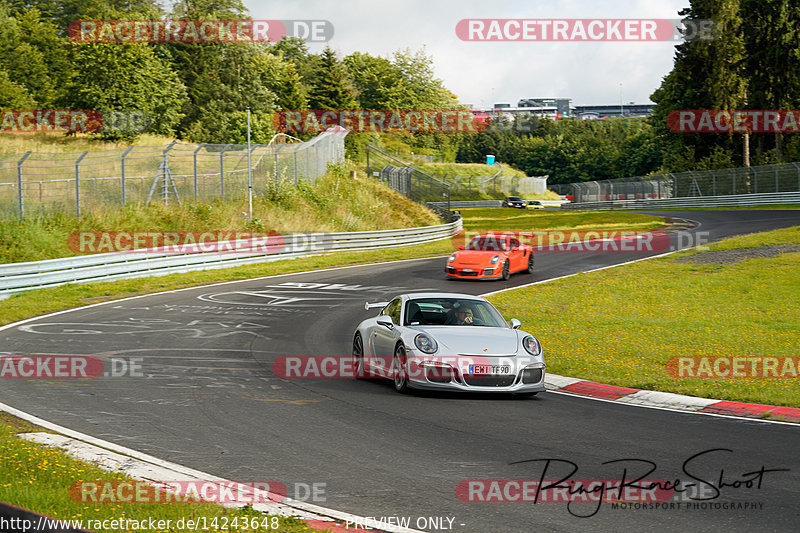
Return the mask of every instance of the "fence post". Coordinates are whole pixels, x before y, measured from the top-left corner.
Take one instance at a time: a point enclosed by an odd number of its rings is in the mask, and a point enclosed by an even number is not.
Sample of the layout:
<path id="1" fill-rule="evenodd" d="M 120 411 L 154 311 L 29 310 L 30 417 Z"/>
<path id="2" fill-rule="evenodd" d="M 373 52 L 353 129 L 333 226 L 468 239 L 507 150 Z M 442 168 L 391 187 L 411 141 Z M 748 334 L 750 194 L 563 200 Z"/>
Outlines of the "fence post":
<path id="1" fill-rule="evenodd" d="M 220 190 L 221 198 L 224 199 L 224 154 L 231 145 L 232 144 L 226 144 L 223 148 L 220 153 L 219 161 L 220 173 Z"/>
<path id="2" fill-rule="evenodd" d="M 252 173 L 253 170 L 252 159 L 253 154 L 255 150 L 264 145 L 258 144 L 254 144 L 250 150 L 249 155 L 249 160 L 251 161 L 249 164 L 251 167 L 250 172 Z M 252 183 L 255 183 L 256 176 L 252 176 Z M 251 184 L 251 186 L 255 191 L 255 186 Z M 258 164 L 257 162 L 256 165 Z"/>
<path id="3" fill-rule="evenodd" d="M 716 191 L 716 177 L 713 171 L 710 171 L 712 178 L 712 196 L 717 196 Z"/>
<path id="4" fill-rule="evenodd" d="M 279 182 L 278 159 L 278 154 L 281 149 L 284 145 L 282 144 L 280 145 L 276 145 L 276 148 L 274 152 L 274 170 L 275 182 L 277 186 Z"/>
<path id="5" fill-rule="evenodd" d="M 80 163 L 85 156 L 90 152 L 85 150 L 77 159 L 75 165 L 75 180 L 76 202 L 76 215 L 79 219 L 81 215 L 80 204 L 80 195 L 79 172 L 79 167 Z"/>
<path id="6" fill-rule="evenodd" d="M 169 192 L 169 185 L 172 184 L 178 202 L 180 205 L 180 200 L 177 191 L 177 189 L 172 178 L 168 163 L 168 153 L 178 141 L 172 141 L 165 149 L 162 154 L 162 165 L 163 173 L 162 198 L 166 205 L 168 205 L 169 199 L 168 200 Z"/>
<path id="7" fill-rule="evenodd" d="M 121 156 L 121 199 L 122 205 L 126 205 L 126 187 L 125 164 L 125 158 L 135 146 L 131 144 Z"/>
<path id="8" fill-rule="evenodd" d="M 315 151 L 315 161 L 316 171 L 314 175 L 314 178 L 312 183 L 316 183 L 318 176 L 319 178 L 320 170 L 320 162 L 319 157 L 320 159 L 319 148 L 319 143 L 315 143 L 314 147 Z"/>
<path id="9" fill-rule="evenodd" d="M 779 182 L 778 165 L 774 165 L 775 171 L 775 193 L 779 193 Z"/>
<path id="10" fill-rule="evenodd" d="M 758 186 L 758 176 L 757 167 L 750 167 L 753 169 L 755 181 L 755 191 L 754 191 L 757 195 L 759 187 Z"/>
<path id="11" fill-rule="evenodd" d="M 796 162 L 791 163 L 794 165 L 798 172 L 798 191 L 800 191 L 800 165 Z"/>
<path id="12" fill-rule="evenodd" d="M 198 198 L 198 181 L 197 158 L 197 153 L 208 143 L 201 143 L 193 153 L 193 183 L 194 201 L 197 202 Z"/>
<path id="13" fill-rule="evenodd" d="M 294 165 L 294 180 L 295 186 L 297 185 L 298 181 L 298 167 L 297 154 L 297 150 L 295 149 L 293 153 Z"/>
<path id="14" fill-rule="evenodd" d="M 311 179 L 310 158 L 310 148 L 306 147 L 304 149 L 306 156 L 306 181 L 307 181 Z"/>
<path id="15" fill-rule="evenodd" d="M 24 218 L 24 207 L 23 192 L 22 169 L 22 165 L 25 160 L 30 156 L 32 152 L 28 150 L 21 158 L 17 163 L 17 176 L 18 196 L 18 200 L 19 218 L 22 219 Z"/>

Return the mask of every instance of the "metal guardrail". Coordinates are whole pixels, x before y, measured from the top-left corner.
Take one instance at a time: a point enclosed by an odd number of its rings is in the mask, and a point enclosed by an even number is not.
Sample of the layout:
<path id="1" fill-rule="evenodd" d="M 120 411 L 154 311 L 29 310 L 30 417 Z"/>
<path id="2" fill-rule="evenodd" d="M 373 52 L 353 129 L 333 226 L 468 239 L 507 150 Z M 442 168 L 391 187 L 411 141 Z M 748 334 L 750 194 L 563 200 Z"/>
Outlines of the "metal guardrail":
<path id="1" fill-rule="evenodd" d="M 258 239 L 230 241 L 228 246 L 218 243 L 204 243 L 231 250 L 218 252 L 172 253 L 163 249 L 107 253 L 23 263 L 0 265 L 0 300 L 15 293 L 33 289 L 53 287 L 66 284 L 116 280 L 222 268 L 291 259 L 318 253 L 338 251 L 350 251 L 426 243 L 453 236 L 462 229 L 462 219 L 447 224 L 404 229 L 337 233 L 293 234 L 282 236 L 277 245 L 275 239 L 270 238 L 269 243 Z"/>
<path id="2" fill-rule="evenodd" d="M 741 207 L 765 205 L 800 204 L 800 192 L 783 192 L 781 193 L 771 193 L 749 194 L 717 196 L 704 196 L 658 199 L 619 200 L 591 202 L 569 203 L 562 205 L 562 209 L 584 210 L 589 209 L 643 209 L 709 207 Z"/>
<path id="3" fill-rule="evenodd" d="M 502 207 L 502 200 L 477 200 L 475 201 L 452 201 L 449 203 L 449 207 L 452 209 L 477 208 L 484 207 Z M 433 207 L 447 207 L 448 205 L 446 202 L 427 202 L 426 205 Z"/>
<path id="4" fill-rule="evenodd" d="M 453 209 L 479 208 L 498 207 L 502 207 L 503 201 L 501 200 L 476 200 L 474 201 L 451 201 L 449 205 Z M 557 207 L 570 202 L 563 200 L 539 200 L 546 207 Z M 447 207 L 447 203 L 443 202 L 428 202 L 426 205 L 434 207 Z"/>

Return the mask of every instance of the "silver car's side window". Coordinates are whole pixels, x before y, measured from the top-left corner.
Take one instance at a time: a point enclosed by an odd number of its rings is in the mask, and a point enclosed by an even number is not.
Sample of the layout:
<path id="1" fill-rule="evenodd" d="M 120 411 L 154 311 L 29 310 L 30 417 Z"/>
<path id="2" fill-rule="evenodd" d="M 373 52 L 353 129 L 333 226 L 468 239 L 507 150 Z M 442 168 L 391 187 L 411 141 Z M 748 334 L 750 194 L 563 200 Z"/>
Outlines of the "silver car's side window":
<path id="1" fill-rule="evenodd" d="M 392 320 L 394 324 L 400 324 L 400 318 L 401 300 L 398 298 L 389 303 L 383 310 L 382 314 L 389 316 Z"/>

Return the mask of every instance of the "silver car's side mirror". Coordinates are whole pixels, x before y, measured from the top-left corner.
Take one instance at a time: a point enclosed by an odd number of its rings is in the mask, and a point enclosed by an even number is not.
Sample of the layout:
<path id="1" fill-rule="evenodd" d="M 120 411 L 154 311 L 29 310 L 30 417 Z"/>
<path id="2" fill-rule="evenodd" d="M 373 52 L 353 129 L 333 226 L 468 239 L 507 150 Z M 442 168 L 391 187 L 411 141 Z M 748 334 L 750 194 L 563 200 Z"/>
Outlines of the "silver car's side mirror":
<path id="1" fill-rule="evenodd" d="M 384 326 L 390 329 L 393 329 L 394 325 L 392 319 L 387 315 L 380 315 L 377 319 L 377 324 Z"/>
<path id="2" fill-rule="evenodd" d="M 519 329 L 522 325 L 522 324 L 518 319 L 514 318 L 513 317 L 510 321 L 510 325 L 512 329 Z"/>

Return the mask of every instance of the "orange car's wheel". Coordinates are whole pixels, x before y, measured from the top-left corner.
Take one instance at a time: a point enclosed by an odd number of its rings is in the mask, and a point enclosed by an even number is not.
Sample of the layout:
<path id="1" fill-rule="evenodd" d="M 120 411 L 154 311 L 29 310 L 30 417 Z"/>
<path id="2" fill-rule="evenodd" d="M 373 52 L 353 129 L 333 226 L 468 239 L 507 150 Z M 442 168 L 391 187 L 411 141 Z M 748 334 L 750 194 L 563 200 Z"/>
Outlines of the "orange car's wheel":
<path id="1" fill-rule="evenodd" d="M 510 266 L 508 261 L 507 261 L 503 263 L 502 274 L 502 279 L 507 281 L 510 277 Z"/>
<path id="2" fill-rule="evenodd" d="M 535 261 L 533 252 L 530 252 L 530 254 L 528 260 L 526 272 L 530 274 L 532 274 L 534 270 L 534 265 Z"/>

